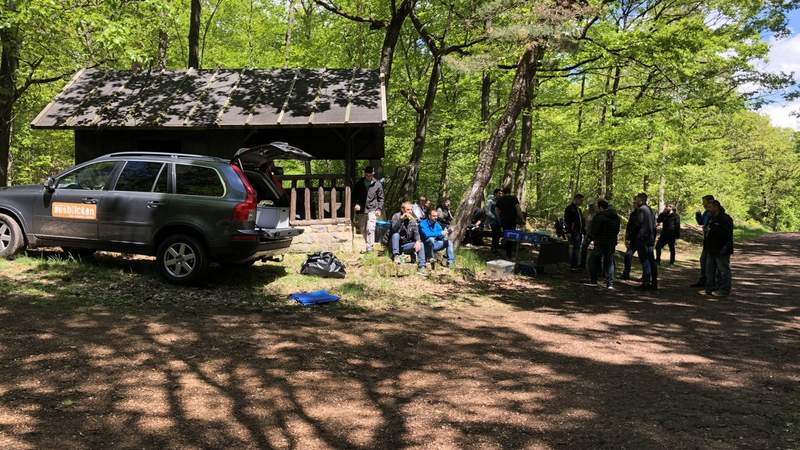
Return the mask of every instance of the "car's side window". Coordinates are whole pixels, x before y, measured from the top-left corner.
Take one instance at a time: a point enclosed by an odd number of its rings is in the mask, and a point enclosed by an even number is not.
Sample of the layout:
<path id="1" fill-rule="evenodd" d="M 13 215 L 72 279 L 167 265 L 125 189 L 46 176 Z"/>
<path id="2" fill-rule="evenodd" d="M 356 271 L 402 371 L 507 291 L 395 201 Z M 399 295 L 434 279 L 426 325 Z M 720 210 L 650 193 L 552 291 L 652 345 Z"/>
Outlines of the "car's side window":
<path id="1" fill-rule="evenodd" d="M 136 161 L 128 161 L 121 173 L 117 181 L 115 191 L 141 192 L 151 192 L 164 163 Z"/>
<path id="2" fill-rule="evenodd" d="M 226 191 L 216 170 L 207 167 L 178 164 L 175 166 L 176 184 L 176 194 L 215 197 L 222 197 Z"/>
<path id="3" fill-rule="evenodd" d="M 169 185 L 169 178 L 171 170 L 170 164 L 165 164 L 161 170 L 159 174 L 155 184 L 153 187 L 153 192 L 160 193 L 169 193 L 170 190 Z"/>
<path id="4" fill-rule="evenodd" d="M 58 180 L 57 188 L 62 189 L 93 190 L 103 190 L 107 184 L 116 167 L 116 162 L 110 161 L 105 161 L 83 167 L 65 175 Z"/>

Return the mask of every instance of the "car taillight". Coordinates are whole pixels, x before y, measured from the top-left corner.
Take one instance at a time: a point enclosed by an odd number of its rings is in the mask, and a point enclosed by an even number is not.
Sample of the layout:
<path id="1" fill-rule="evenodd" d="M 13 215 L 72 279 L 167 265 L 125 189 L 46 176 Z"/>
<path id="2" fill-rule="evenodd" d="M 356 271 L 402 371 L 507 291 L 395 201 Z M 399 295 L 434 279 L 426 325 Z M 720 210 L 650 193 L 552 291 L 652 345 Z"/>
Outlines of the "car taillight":
<path id="1" fill-rule="evenodd" d="M 231 166 L 242 182 L 246 191 L 246 197 L 245 201 L 235 205 L 232 220 L 235 222 L 249 222 L 255 220 L 255 212 L 257 208 L 257 195 L 255 190 L 239 166 L 231 163 Z"/>

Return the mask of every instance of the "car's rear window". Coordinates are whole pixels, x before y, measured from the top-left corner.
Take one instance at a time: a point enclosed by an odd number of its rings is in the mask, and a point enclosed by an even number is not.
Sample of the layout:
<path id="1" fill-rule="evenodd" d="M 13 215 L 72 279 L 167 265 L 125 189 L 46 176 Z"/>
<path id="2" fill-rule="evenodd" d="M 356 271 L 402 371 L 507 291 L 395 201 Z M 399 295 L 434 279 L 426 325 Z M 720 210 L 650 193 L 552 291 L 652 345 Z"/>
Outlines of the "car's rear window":
<path id="1" fill-rule="evenodd" d="M 207 167 L 178 164 L 175 166 L 176 184 L 176 194 L 215 197 L 222 197 L 225 192 L 221 179 L 216 170 Z"/>
<path id="2" fill-rule="evenodd" d="M 121 173 L 116 184 L 115 191 L 143 192 L 152 192 L 156 179 L 165 163 L 134 161 L 128 161 Z"/>

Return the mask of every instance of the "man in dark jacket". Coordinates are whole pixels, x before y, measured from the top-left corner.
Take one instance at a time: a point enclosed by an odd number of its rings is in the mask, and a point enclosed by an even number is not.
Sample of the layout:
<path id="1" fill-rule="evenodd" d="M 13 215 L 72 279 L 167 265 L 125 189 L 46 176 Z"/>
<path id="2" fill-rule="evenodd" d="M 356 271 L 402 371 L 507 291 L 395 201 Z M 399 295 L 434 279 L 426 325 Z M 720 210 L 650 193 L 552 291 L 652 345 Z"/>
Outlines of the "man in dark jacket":
<path id="1" fill-rule="evenodd" d="M 580 208 L 584 200 L 583 194 L 578 193 L 573 197 L 573 201 L 565 208 L 564 215 L 565 229 L 571 246 L 570 253 L 570 265 L 573 270 L 580 270 L 579 260 L 582 241 L 585 233 L 585 227 L 583 217 Z"/>
<path id="2" fill-rule="evenodd" d="M 675 246 L 676 240 L 680 238 L 680 217 L 677 213 L 674 205 L 667 205 L 664 210 L 659 215 L 656 222 L 661 225 L 661 231 L 656 247 L 656 263 L 660 265 L 661 257 L 661 253 L 664 246 L 668 246 L 670 251 L 670 265 L 673 265 L 675 261 Z"/>
<path id="3" fill-rule="evenodd" d="M 401 211 L 393 215 L 391 221 L 391 227 L 389 232 L 392 255 L 393 260 L 399 263 L 399 255 L 403 253 L 416 253 L 418 265 L 420 274 L 425 275 L 426 259 L 425 251 L 419 230 L 417 220 L 413 213 L 412 204 L 409 202 L 404 202 L 401 207 Z"/>
<path id="4" fill-rule="evenodd" d="M 589 235 L 594 245 L 589 257 L 589 267 L 590 281 L 589 285 L 594 286 L 598 286 L 598 275 L 602 264 L 606 274 L 606 287 L 613 290 L 613 285 L 615 269 L 615 261 L 614 256 L 616 249 L 621 222 L 618 214 L 609 204 L 605 199 L 598 199 L 596 203 L 596 211 L 591 224 Z"/>
<path id="5" fill-rule="evenodd" d="M 709 221 L 711 217 L 710 209 L 712 202 L 716 200 L 713 195 L 706 195 L 702 197 L 702 203 L 704 210 L 703 212 L 697 211 L 695 214 L 696 221 L 698 225 L 702 226 L 703 229 L 704 241 L 707 234 Z M 690 286 L 692 287 L 705 287 L 707 279 L 706 272 L 706 252 L 704 248 L 701 254 L 700 259 L 700 277 L 698 281 Z"/>
<path id="6" fill-rule="evenodd" d="M 359 216 L 359 228 L 364 238 L 366 245 L 366 252 L 371 252 L 374 247 L 376 223 L 384 207 L 384 193 L 382 185 L 375 177 L 375 171 L 373 167 L 367 166 L 364 170 L 364 176 L 356 184 L 354 188 L 354 206 L 356 213 L 361 213 Z"/>
<path id="7" fill-rule="evenodd" d="M 657 267 L 655 261 L 654 248 L 656 233 L 656 219 L 652 210 L 647 204 L 647 194 L 641 193 L 636 196 L 637 209 L 633 215 L 630 225 L 630 234 L 631 244 L 637 253 L 642 267 L 643 276 L 641 289 L 645 290 L 653 290 L 657 289 Z"/>
<path id="8" fill-rule="evenodd" d="M 510 230 L 515 230 L 518 224 L 524 224 L 524 215 L 521 209 L 520 203 L 517 197 L 511 193 L 511 188 L 504 188 L 502 197 L 496 199 L 495 208 L 495 212 L 499 219 L 503 232 Z M 504 239 L 504 244 L 506 251 L 506 257 L 510 259 L 513 257 L 514 250 L 516 242 Z"/>
<path id="9" fill-rule="evenodd" d="M 704 251 L 706 255 L 706 268 L 707 282 L 703 294 L 724 297 L 730 296 L 731 286 L 731 277 L 730 258 L 733 253 L 733 230 L 734 226 L 733 219 L 725 211 L 719 201 L 715 200 L 710 203 L 709 211 L 711 216 L 707 225 L 708 230 L 704 240 Z"/>

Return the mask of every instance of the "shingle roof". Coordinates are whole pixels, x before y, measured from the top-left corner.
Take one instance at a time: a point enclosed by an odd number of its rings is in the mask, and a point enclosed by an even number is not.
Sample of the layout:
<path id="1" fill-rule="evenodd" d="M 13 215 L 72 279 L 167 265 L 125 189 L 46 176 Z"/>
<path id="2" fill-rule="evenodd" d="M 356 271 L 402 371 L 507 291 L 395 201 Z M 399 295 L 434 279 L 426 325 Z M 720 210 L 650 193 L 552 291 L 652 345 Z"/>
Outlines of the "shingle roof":
<path id="1" fill-rule="evenodd" d="M 126 128 L 233 128 L 242 127 L 265 128 L 288 126 L 382 126 L 386 120 L 385 91 L 377 70 L 359 69 L 218 69 L 167 71 L 135 71 L 84 69 L 77 73 L 61 92 L 30 124 L 34 128 L 74 129 L 103 127 Z"/>

